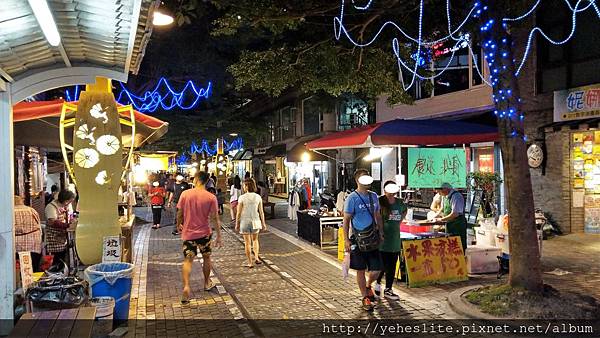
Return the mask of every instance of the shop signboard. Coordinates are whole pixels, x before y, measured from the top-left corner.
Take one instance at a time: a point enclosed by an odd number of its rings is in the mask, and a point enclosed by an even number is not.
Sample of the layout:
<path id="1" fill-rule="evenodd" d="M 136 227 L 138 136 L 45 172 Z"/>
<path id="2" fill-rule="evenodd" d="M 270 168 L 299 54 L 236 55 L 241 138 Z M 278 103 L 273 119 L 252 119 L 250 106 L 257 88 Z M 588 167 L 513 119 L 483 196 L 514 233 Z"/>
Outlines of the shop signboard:
<path id="1" fill-rule="evenodd" d="M 600 84 L 596 84 L 594 85 L 580 87 L 564 90 L 554 92 L 554 122 L 569 121 L 583 119 L 600 117 Z"/>
<path id="2" fill-rule="evenodd" d="M 405 260 L 409 284 L 409 287 L 417 287 L 431 284 L 448 282 L 463 281 L 468 279 L 465 259 L 462 247 L 460 236 L 413 240 L 402 240 L 403 256 Z"/>
<path id="3" fill-rule="evenodd" d="M 31 252 L 18 252 L 19 259 L 22 284 L 23 290 L 27 290 L 29 286 L 33 283 L 33 269 L 31 256 Z"/>
<path id="4" fill-rule="evenodd" d="M 412 188 L 439 188 L 444 183 L 449 183 L 455 188 L 466 188 L 466 174 L 467 170 L 466 161 L 466 152 L 464 149 L 444 148 L 408 148 L 408 186 Z"/>

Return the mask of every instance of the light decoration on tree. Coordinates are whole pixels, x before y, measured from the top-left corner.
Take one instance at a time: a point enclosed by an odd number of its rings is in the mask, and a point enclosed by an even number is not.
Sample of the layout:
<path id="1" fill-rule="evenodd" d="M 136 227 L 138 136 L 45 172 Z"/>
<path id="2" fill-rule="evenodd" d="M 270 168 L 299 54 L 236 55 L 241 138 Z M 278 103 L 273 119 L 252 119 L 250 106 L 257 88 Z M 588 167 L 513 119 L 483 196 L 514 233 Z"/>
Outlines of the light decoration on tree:
<path id="1" fill-rule="evenodd" d="M 201 154 L 203 153 L 209 156 L 215 156 L 217 153 L 217 143 L 211 146 L 208 141 L 203 139 L 199 146 L 196 142 L 192 142 L 189 153 L 192 154 Z M 239 137 L 230 142 L 223 140 L 225 153 L 229 153 L 230 151 L 243 149 L 243 139 Z"/>
<path id="2" fill-rule="evenodd" d="M 187 81 L 185 85 L 181 91 L 175 91 L 166 78 L 161 77 L 153 90 L 147 91 L 141 95 L 137 95 L 128 90 L 121 81 L 119 83 L 121 90 L 116 100 L 120 105 L 133 105 L 134 109 L 142 113 L 153 112 L 159 109 L 165 110 L 178 109 L 187 110 L 196 108 L 202 98 L 207 99 L 209 98 L 213 83 L 209 82 L 205 88 L 196 85 L 192 80 Z M 66 101 L 70 102 L 78 100 L 80 91 L 77 84 L 73 90 L 73 96 L 67 88 L 65 92 Z"/>
<path id="3" fill-rule="evenodd" d="M 442 37 L 435 40 L 426 40 L 422 39 L 423 16 L 424 0 L 420 0 L 418 27 L 418 34 L 416 38 L 410 35 L 396 23 L 392 21 L 386 21 L 370 40 L 361 43 L 355 40 L 344 25 L 345 5 L 345 0 L 341 0 L 340 16 L 334 18 L 334 33 L 337 40 L 341 39 L 342 35 L 353 44 L 358 47 L 367 47 L 374 43 L 389 25 L 399 31 L 401 35 L 412 43 L 417 44 L 417 52 L 412 54 L 411 59 L 415 59 L 414 55 L 421 55 L 421 48 L 429 48 L 439 43 L 452 40 L 456 42 L 452 50 L 467 42 L 471 57 L 475 61 L 473 63 L 479 75 L 485 83 L 490 85 L 494 85 L 486 79 L 479 68 L 472 46 L 472 42 L 455 36 L 462 31 L 471 18 L 478 18 L 482 11 L 487 10 L 487 6 L 482 6 L 480 1 L 474 2 L 467 15 L 456 28 L 452 29 L 452 19 L 450 13 L 450 1 L 446 0 L 446 13 L 448 25 L 448 35 Z M 530 32 L 524 54 L 517 68 L 516 75 L 519 74 L 530 52 L 533 38 L 537 32 L 552 44 L 563 44 L 569 41 L 574 34 L 576 23 L 576 15 L 593 7 L 600 19 L 600 11 L 594 0 L 579 0 L 574 7 L 570 4 L 568 0 L 564 0 L 566 4 L 572 13 L 572 28 L 570 34 L 563 40 L 553 40 L 539 27 L 533 28 Z M 413 62 L 412 66 L 401 57 L 398 38 L 392 38 L 392 48 L 397 59 L 399 68 L 409 71 L 412 75 L 411 82 L 407 85 L 403 84 L 404 89 L 408 91 L 415 83 L 415 79 L 426 80 L 432 80 L 438 77 L 446 71 L 451 63 L 455 53 L 451 53 L 450 60 L 442 70 L 430 76 L 423 76 L 418 73 L 419 62 Z M 503 23 L 523 20 L 533 13 L 542 0 L 538 0 L 525 14 L 514 18 L 503 18 Z M 372 6 L 372 0 L 363 6 L 359 6 L 352 0 L 353 7 L 358 10 L 366 11 Z M 479 28 L 484 31 L 485 25 Z"/>
<path id="4" fill-rule="evenodd" d="M 139 96 L 132 93 L 120 82 L 121 90 L 116 101 L 123 105 L 132 104 L 135 109 L 142 113 L 149 112 L 154 112 L 158 109 L 166 110 L 177 109 L 189 110 L 195 108 L 202 98 L 208 99 L 212 86 L 211 82 L 204 88 L 198 86 L 191 80 L 187 81 L 182 90 L 178 92 L 174 90 L 165 78 L 161 77 L 154 89 L 150 91 L 146 91 L 143 95 Z M 191 99 L 186 100 L 187 96 Z"/>
<path id="5" fill-rule="evenodd" d="M 343 35 L 351 43 L 358 47 L 367 47 L 375 42 L 387 26 L 394 28 L 412 44 L 416 44 L 417 48 L 416 52 L 409 54 L 412 65 L 403 59 L 400 49 L 399 39 L 395 37 L 391 42 L 393 51 L 398 63 L 401 82 L 405 91 L 411 88 L 417 80 L 432 80 L 442 75 L 448 68 L 454 59 L 456 50 L 466 45 L 469 49 L 469 53 L 478 74 L 484 83 L 494 88 L 492 97 L 496 106 L 503 109 L 493 111 L 500 118 L 516 119 L 522 125 L 524 117 L 517 107 L 522 100 L 514 96 L 510 89 L 500 88 L 499 83 L 499 76 L 516 67 L 514 71 L 514 77 L 519 75 L 529 55 L 534 37 L 537 32 L 551 44 L 558 45 L 565 44 L 573 37 L 576 28 L 577 14 L 592 8 L 600 19 L 600 10 L 594 0 L 579 0 L 573 7 L 568 0 L 563 0 L 571 12 L 572 25 L 568 36 L 562 40 L 555 40 L 549 37 L 541 28 L 536 26 L 529 32 L 526 46 L 522 57 L 517 67 L 516 59 L 509 60 L 510 55 L 508 46 L 511 42 L 507 33 L 508 23 L 522 20 L 527 18 L 534 13 L 542 0 L 537 0 L 528 11 L 518 17 L 502 19 L 502 36 L 497 42 L 490 39 L 482 42 L 482 48 L 490 69 L 489 80 L 484 76 L 479 68 L 470 37 L 469 33 L 464 33 L 460 36 L 454 36 L 462 31 L 471 18 L 478 19 L 488 9 L 485 0 L 474 2 L 467 15 L 456 28 L 452 29 L 452 19 L 450 13 L 450 0 L 446 0 L 446 11 L 448 35 L 435 40 L 423 40 L 423 20 L 424 0 L 419 1 L 418 34 L 416 38 L 408 34 L 397 24 L 392 21 L 385 21 L 373 37 L 365 42 L 358 42 L 350 34 L 344 24 L 345 0 L 341 0 L 340 16 L 334 18 L 334 36 L 339 41 Z M 451 53 L 450 58 L 444 67 L 440 71 L 429 76 L 418 75 L 418 69 L 422 64 L 422 49 L 431 49 L 435 46 L 446 41 L 455 41 L 454 46 L 449 49 Z M 489 19 L 480 26 L 480 35 L 484 35 L 493 28 L 496 23 L 493 19 Z M 361 11 L 368 11 L 374 0 L 370 0 L 363 6 L 359 6 L 352 0 L 352 4 L 355 9 Z M 517 128 L 513 126 L 511 136 L 518 136 L 526 140 L 521 128 Z M 410 82 L 406 85 L 402 76 L 403 69 L 412 74 Z M 493 63 L 503 63 L 497 66 Z"/>

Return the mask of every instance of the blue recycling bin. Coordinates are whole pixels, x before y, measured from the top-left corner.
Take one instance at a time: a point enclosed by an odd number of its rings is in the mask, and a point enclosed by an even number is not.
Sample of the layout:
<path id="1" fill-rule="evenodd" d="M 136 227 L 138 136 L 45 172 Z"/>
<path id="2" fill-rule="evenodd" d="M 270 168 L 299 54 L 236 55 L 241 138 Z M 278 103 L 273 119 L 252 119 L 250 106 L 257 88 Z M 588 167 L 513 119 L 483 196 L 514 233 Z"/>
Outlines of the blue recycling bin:
<path id="1" fill-rule="evenodd" d="M 115 321 L 126 321 L 128 318 L 130 297 L 134 267 L 133 263 L 115 262 L 113 263 L 101 263 L 90 266 L 84 271 L 85 279 L 89 282 L 92 297 L 104 297 L 106 296 L 115 298 L 114 317 Z"/>

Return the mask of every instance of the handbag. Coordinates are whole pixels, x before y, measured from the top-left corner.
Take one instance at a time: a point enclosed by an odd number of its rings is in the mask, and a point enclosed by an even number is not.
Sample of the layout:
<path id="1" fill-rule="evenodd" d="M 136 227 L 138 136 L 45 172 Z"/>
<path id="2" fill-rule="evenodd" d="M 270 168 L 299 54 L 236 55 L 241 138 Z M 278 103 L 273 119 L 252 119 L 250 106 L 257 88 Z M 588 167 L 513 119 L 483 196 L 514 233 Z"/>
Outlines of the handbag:
<path id="1" fill-rule="evenodd" d="M 371 192 L 369 192 L 369 202 L 370 202 L 368 210 L 373 220 L 373 221 L 369 227 L 363 230 L 353 229 L 354 233 L 355 240 L 358 247 L 361 252 L 368 252 L 376 250 L 379 248 L 381 242 L 379 232 L 377 225 L 376 220 L 371 209 L 373 208 L 373 204 Z M 357 194 L 363 203 L 366 204 L 358 192 Z"/>

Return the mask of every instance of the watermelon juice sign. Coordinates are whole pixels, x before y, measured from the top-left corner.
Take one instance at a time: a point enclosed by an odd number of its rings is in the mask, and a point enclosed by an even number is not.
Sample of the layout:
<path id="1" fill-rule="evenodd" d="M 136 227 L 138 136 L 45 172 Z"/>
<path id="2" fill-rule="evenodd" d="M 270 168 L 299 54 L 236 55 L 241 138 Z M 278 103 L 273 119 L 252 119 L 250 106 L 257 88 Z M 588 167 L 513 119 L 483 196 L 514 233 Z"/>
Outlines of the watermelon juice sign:
<path id="1" fill-rule="evenodd" d="M 466 174 L 467 170 L 466 163 L 466 153 L 464 149 L 432 148 L 408 148 L 408 186 L 412 188 L 439 188 L 444 183 L 449 183 L 455 188 L 466 188 Z"/>

